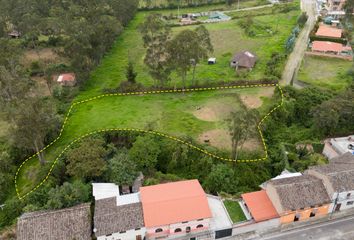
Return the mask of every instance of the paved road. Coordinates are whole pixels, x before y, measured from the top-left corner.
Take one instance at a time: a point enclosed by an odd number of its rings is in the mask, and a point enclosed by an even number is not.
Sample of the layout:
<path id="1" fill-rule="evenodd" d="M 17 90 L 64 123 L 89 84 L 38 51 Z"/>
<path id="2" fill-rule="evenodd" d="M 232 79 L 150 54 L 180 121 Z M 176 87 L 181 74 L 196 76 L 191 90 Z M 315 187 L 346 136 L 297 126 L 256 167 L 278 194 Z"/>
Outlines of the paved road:
<path id="1" fill-rule="evenodd" d="M 267 5 L 262 5 L 253 7 L 243 8 L 233 10 L 229 10 L 223 11 L 221 12 L 227 13 L 236 12 L 247 11 L 260 9 L 269 7 L 273 7 L 273 4 L 265 4 Z"/>
<path id="2" fill-rule="evenodd" d="M 316 11 L 315 0 L 302 0 L 301 9 L 306 12 L 308 16 L 308 20 L 303 29 L 300 33 L 295 44 L 293 51 L 290 55 L 286 64 L 282 77 L 281 83 L 284 85 L 289 85 L 291 82 L 294 75 L 298 70 L 305 53 L 307 46 L 309 35 L 315 24 L 316 20 Z M 294 82 L 294 87 L 302 88 L 303 86 Z"/>
<path id="3" fill-rule="evenodd" d="M 318 240 L 354 240 L 354 216 L 349 216 L 349 217 L 333 220 L 326 222 L 303 227 L 280 233 L 278 233 L 268 236 L 258 238 L 257 240 Z"/>

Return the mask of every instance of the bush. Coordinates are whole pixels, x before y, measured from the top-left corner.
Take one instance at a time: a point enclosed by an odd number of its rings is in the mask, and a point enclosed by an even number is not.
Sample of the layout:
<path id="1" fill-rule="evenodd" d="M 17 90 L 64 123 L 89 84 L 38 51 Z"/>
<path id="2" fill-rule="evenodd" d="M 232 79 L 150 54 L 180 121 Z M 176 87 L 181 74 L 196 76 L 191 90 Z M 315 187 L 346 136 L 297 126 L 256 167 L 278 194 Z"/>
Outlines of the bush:
<path id="1" fill-rule="evenodd" d="M 298 25 L 302 28 L 306 23 L 308 18 L 307 14 L 304 12 L 298 17 L 297 21 Z"/>

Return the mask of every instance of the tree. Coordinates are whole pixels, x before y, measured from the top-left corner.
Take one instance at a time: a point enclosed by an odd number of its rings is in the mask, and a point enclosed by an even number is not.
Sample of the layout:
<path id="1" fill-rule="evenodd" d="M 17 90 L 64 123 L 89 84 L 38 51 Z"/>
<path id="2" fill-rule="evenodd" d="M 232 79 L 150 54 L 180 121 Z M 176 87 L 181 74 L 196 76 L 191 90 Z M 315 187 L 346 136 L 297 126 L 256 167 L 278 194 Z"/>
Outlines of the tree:
<path id="1" fill-rule="evenodd" d="M 244 106 L 239 110 L 231 113 L 231 118 L 229 121 L 229 127 L 231 136 L 232 144 L 232 151 L 231 158 L 235 160 L 235 163 L 238 159 L 239 151 L 242 151 L 242 147 L 245 142 L 249 137 L 253 136 L 256 131 L 257 119 L 258 119 L 257 115 L 257 111 L 253 109 L 248 109 Z"/>
<path id="2" fill-rule="evenodd" d="M 150 14 L 146 19 L 140 27 L 140 31 L 142 35 L 144 46 L 147 49 L 144 61 L 144 63 L 148 66 L 150 75 L 162 86 L 168 81 L 171 70 L 168 64 L 168 55 L 166 47 L 167 47 L 167 42 L 169 39 L 170 29 L 166 23 L 162 20 L 162 16 L 158 14 Z M 157 83 L 154 84 L 157 85 Z"/>
<path id="3" fill-rule="evenodd" d="M 19 104 L 18 111 L 14 119 L 15 125 L 12 129 L 12 135 L 15 141 L 17 146 L 32 150 L 38 153 L 38 157 L 41 164 L 45 163 L 44 153 L 39 151 L 44 147 L 45 140 L 49 132 L 58 129 L 59 124 L 58 117 L 56 113 L 56 108 L 54 104 L 51 99 L 43 98 L 33 96 L 27 98 Z"/>
<path id="4" fill-rule="evenodd" d="M 152 136 L 139 136 L 134 143 L 132 147 L 129 151 L 129 155 L 130 159 L 136 163 L 138 167 L 139 170 L 144 172 L 145 173 L 151 173 L 154 169 L 156 165 L 157 161 L 157 159 L 161 151 L 158 143 L 154 137 Z"/>
<path id="5" fill-rule="evenodd" d="M 107 150 L 103 147 L 104 143 L 103 139 L 99 138 L 90 137 L 90 138 L 85 139 L 76 147 L 70 150 L 67 154 L 67 173 L 70 175 L 80 179 L 91 179 L 95 177 L 101 176 L 106 169 L 106 163 L 104 159 L 107 154 Z"/>
<path id="6" fill-rule="evenodd" d="M 173 39 L 168 43 L 169 63 L 177 72 L 181 77 L 184 89 L 186 86 L 186 82 L 187 72 L 190 70 L 191 66 L 198 64 L 200 60 L 206 58 L 208 53 L 208 49 L 206 48 L 205 43 L 200 41 L 201 36 L 195 31 L 189 30 L 183 30 Z"/>
<path id="7" fill-rule="evenodd" d="M 50 190 L 48 194 L 48 201 L 44 207 L 44 208 L 49 209 L 58 209 L 70 207 L 74 206 L 80 203 L 86 202 L 90 200 L 90 190 L 91 186 L 80 181 L 75 181 L 72 183 L 65 182 L 62 186 L 57 186 L 57 187 Z"/>
<path id="8" fill-rule="evenodd" d="M 219 192 L 235 193 L 237 184 L 234 174 L 234 172 L 230 165 L 224 164 L 219 164 L 215 166 L 214 165 L 204 184 L 205 188 L 210 192 L 214 194 L 221 193 Z"/>
<path id="9" fill-rule="evenodd" d="M 133 84 L 136 83 L 136 78 L 137 74 L 134 70 L 133 62 L 129 61 L 126 71 L 126 75 L 127 81 Z"/>
<path id="10" fill-rule="evenodd" d="M 113 157 L 113 158 L 109 160 L 109 180 L 114 183 L 120 186 L 125 185 L 131 186 L 134 182 L 138 175 L 137 167 L 134 161 L 131 160 L 129 156 L 127 151 L 126 150 L 120 152 Z"/>

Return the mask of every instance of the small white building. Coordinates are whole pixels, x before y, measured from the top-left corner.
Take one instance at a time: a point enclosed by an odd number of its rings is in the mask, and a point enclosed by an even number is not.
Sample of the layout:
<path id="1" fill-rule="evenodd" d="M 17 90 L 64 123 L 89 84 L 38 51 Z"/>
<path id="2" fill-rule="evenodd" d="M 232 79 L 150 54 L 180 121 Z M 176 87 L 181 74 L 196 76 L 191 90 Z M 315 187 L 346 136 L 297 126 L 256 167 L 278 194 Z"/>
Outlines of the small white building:
<path id="1" fill-rule="evenodd" d="M 211 65 L 216 64 L 216 58 L 213 57 L 208 59 L 208 64 Z"/>
<path id="2" fill-rule="evenodd" d="M 262 189 L 266 189 L 266 186 L 269 181 L 274 180 L 287 178 L 300 176 L 303 174 L 299 172 L 294 172 L 294 173 L 289 171 L 286 169 L 284 169 L 281 173 L 281 174 L 261 184 L 260 186 Z"/>
<path id="3" fill-rule="evenodd" d="M 349 135 L 351 136 L 336 138 L 326 139 L 324 143 L 325 143 L 324 149 L 323 150 L 323 154 L 329 159 L 331 159 L 337 157 L 346 153 L 347 152 L 351 152 L 349 153 L 354 154 L 354 135 Z"/>
<path id="4" fill-rule="evenodd" d="M 94 227 L 93 231 L 98 240 L 140 240 L 144 239 L 146 232 L 144 225 L 143 212 L 139 193 L 135 193 L 124 195 L 120 195 L 118 186 L 112 183 L 93 183 L 93 195 L 95 199 L 94 222 Z"/>
<path id="5" fill-rule="evenodd" d="M 354 207 L 354 155 L 348 152 L 340 156 L 332 159 L 329 164 L 310 167 L 305 173 L 316 177 L 322 179 L 326 189 L 330 197 L 331 197 L 332 203 L 329 208 L 329 212 L 333 212 L 342 210 Z"/>

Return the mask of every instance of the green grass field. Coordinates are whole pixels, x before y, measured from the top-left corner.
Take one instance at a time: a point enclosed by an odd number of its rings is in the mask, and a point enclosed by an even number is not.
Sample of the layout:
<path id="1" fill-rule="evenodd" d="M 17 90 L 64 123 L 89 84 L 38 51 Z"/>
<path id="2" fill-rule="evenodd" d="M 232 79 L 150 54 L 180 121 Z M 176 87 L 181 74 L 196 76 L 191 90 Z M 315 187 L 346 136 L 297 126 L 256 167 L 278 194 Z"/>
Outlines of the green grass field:
<path id="1" fill-rule="evenodd" d="M 337 91 L 343 90 L 345 88 L 351 83 L 351 79 L 346 76 L 346 72 L 353 66 L 353 62 L 348 61 L 340 59 L 323 57 L 313 56 L 306 56 L 303 60 L 302 64 L 297 77 L 298 80 L 317 87 L 330 90 Z"/>
<path id="2" fill-rule="evenodd" d="M 228 22 L 209 24 L 205 25 L 209 31 L 215 51 L 211 56 L 217 57 L 217 65 L 209 65 L 205 62 L 198 65 L 196 69 L 196 79 L 199 84 L 207 84 L 211 82 L 223 81 L 227 82 L 237 80 L 259 80 L 264 78 L 264 73 L 267 62 L 273 52 L 284 52 L 284 44 L 296 23 L 297 16 L 299 15 L 299 10 L 286 13 L 272 14 L 262 16 L 254 17 L 254 22 L 260 25 L 268 27 L 276 31 L 276 34 L 266 36 L 263 34 L 253 37 L 248 37 L 238 24 L 239 20 L 233 20 Z M 151 86 L 153 82 L 147 68 L 143 63 L 145 52 L 142 42 L 141 35 L 138 30 L 138 26 L 143 22 L 145 17 L 153 11 L 138 13 L 116 42 L 111 50 L 102 61 L 101 65 L 94 71 L 83 92 L 79 95 L 79 99 L 83 99 L 100 94 L 106 88 L 114 88 L 118 87 L 119 83 L 125 80 L 125 71 L 127 64 L 129 58 L 134 60 L 134 67 L 138 74 L 137 81 L 147 86 Z M 243 50 L 253 51 L 258 56 L 259 60 L 252 72 L 244 76 L 236 76 L 234 69 L 229 67 L 229 62 L 234 54 Z M 181 86 L 181 82 L 179 78 L 176 74 L 172 74 L 171 86 Z M 174 27 L 172 32 L 176 33 L 184 29 L 192 29 L 196 26 Z M 188 12 L 197 12 L 205 10 L 206 6 L 203 7 L 188 9 Z M 176 10 L 163 10 L 158 12 L 165 14 L 172 12 L 176 14 Z M 191 73 L 188 77 L 190 83 L 191 77 Z"/>
<path id="3" fill-rule="evenodd" d="M 188 136 L 198 140 L 203 133 L 213 130 L 221 130 L 220 134 L 224 134 L 224 139 L 229 139 L 227 121 L 230 113 L 239 109 L 240 103 L 239 95 L 246 96 L 252 96 L 260 93 L 265 89 L 261 88 L 253 88 L 249 89 L 236 89 L 182 93 L 150 94 L 146 95 L 124 96 L 111 96 L 93 100 L 76 105 L 72 110 L 60 139 L 47 149 L 44 153 L 49 164 L 55 160 L 67 145 L 71 143 L 74 139 L 98 130 L 116 128 L 134 128 L 148 130 L 153 130 L 177 137 L 183 138 Z M 36 157 L 29 160 L 20 171 L 17 184 L 21 195 L 25 194 L 33 188 L 44 176 L 38 176 L 39 162 Z M 261 145 L 255 145 L 253 150 L 261 150 Z M 266 100 L 266 97 L 260 97 L 261 101 Z M 260 112 L 264 111 L 263 107 L 260 107 Z M 221 138 L 219 135 L 215 141 Z M 216 147 L 221 144 L 215 143 Z M 214 118 L 209 118 L 211 114 Z M 204 142 L 199 141 L 201 145 Z"/>
<path id="4" fill-rule="evenodd" d="M 237 201 L 225 200 L 224 203 L 225 206 L 233 223 L 241 222 L 246 220 L 246 218 L 238 202 Z"/>

